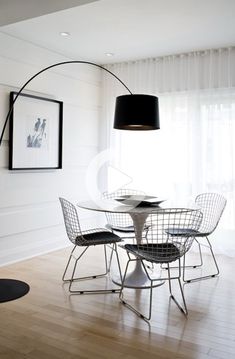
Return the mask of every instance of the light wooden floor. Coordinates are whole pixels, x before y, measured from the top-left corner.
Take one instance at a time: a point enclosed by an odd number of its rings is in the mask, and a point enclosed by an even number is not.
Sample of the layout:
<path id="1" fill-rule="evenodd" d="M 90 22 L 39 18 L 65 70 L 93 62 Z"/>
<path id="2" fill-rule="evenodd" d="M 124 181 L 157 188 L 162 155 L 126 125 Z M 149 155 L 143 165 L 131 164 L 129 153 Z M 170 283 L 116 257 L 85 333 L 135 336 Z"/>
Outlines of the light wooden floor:
<path id="1" fill-rule="evenodd" d="M 201 358 L 205 359 L 220 358 L 235 359 L 235 260 L 228 258 L 218 257 L 222 275 L 218 278 L 185 285 L 184 288 L 190 316 L 186 319 L 173 302 L 169 302 L 167 284 L 154 290 L 153 317 L 149 325 L 126 308 L 120 303 L 117 294 L 69 296 L 67 284 L 62 284 L 61 277 L 70 249 L 67 249 L 41 256 L 0 269 L 0 277 L 20 279 L 29 283 L 31 287 L 29 294 L 22 298 L 11 302 L 0 304 L 0 359 L 27 359 L 31 358 L 40 359 L 105 358 L 109 359 L 160 358 Z M 90 268 L 95 268 L 100 266 L 96 251 L 91 250 L 88 260 Z M 130 298 L 136 298 L 140 304 L 145 305 L 146 291 L 139 293 L 130 292 Z M 97 279 L 93 286 L 99 286 Z"/>

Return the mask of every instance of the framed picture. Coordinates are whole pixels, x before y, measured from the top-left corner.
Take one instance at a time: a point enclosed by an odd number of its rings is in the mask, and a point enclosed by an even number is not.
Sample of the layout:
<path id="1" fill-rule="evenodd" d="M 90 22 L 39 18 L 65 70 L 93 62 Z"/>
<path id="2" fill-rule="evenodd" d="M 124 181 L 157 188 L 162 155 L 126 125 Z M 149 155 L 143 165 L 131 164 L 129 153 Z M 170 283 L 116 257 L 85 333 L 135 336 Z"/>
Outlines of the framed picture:
<path id="1" fill-rule="evenodd" d="M 51 169 L 62 169 L 62 136 L 63 114 L 63 102 L 51 99 L 25 94 L 20 94 L 16 100 L 13 106 L 13 102 L 18 92 L 10 92 L 10 109 L 12 105 L 13 109 L 10 119 L 9 170 L 28 170 Z"/>

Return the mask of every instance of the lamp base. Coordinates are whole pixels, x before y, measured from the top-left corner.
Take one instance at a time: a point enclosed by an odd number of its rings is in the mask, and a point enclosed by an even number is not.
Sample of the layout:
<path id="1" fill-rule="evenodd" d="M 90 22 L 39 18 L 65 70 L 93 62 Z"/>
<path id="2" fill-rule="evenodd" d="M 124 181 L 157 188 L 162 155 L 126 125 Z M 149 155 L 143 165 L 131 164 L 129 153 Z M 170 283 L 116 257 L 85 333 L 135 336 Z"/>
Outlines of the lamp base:
<path id="1" fill-rule="evenodd" d="M 0 303 L 1 303 L 14 300 L 19 298 L 25 295 L 29 292 L 30 288 L 28 284 L 22 281 L 11 279 L 0 279 Z"/>

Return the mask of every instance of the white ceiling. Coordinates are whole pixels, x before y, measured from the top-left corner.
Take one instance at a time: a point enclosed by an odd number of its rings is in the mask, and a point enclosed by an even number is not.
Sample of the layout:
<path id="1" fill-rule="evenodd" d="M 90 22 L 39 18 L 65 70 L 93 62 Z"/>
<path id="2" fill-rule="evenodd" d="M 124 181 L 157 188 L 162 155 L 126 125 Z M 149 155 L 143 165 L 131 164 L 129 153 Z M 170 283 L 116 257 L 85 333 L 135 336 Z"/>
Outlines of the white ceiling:
<path id="1" fill-rule="evenodd" d="M 99 0 L 83 6 L 79 6 L 9 25 L 0 28 L 2 32 L 12 35 L 64 55 L 69 58 L 76 59 L 84 59 L 100 63 L 117 62 L 199 50 L 229 46 L 235 45 L 235 0 Z M 70 38 L 63 38 L 59 34 L 62 30 L 71 33 Z M 115 53 L 113 57 L 106 57 L 107 52 Z"/>

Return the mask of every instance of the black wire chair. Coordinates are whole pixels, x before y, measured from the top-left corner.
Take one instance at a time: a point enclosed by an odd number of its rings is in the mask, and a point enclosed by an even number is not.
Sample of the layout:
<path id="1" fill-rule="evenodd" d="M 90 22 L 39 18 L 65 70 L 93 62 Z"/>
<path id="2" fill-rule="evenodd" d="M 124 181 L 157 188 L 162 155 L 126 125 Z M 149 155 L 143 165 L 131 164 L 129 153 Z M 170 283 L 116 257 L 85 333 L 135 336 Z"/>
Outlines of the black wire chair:
<path id="1" fill-rule="evenodd" d="M 97 293 L 118 292 L 121 290 L 116 288 L 96 290 L 75 290 L 71 287 L 74 281 L 85 280 L 99 278 L 105 276 L 110 272 L 110 268 L 113 254 L 115 251 L 120 277 L 122 279 L 121 270 L 117 248 L 117 244 L 123 240 L 118 236 L 104 228 L 98 228 L 82 231 L 81 228 L 76 207 L 72 203 L 67 200 L 63 198 L 59 198 L 62 209 L 67 236 L 74 246 L 72 250 L 65 268 L 62 278 L 63 282 L 69 282 L 69 291 L 72 293 L 82 294 L 87 293 Z M 79 260 L 84 254 L 90 246 L 96 246 L 99 245 L 104 245 L 105 267 L 105 273 L 99 274 L 95 274 L 91 276 L 83 277 L 75 277 L 76 268 Z M 67 279 L 65 277 L 70 264 L 72 258 L 75 260 L 74 264 L 71 277 Z M 108 265 L 106 246 L 110 246 L 111 252 L 110 259 Z M 78 247 L 82 247 L 82 252 L 78 255 L 76 255 L 76 250 Z"/>
<path id="2" fill-rule="evenodd" d="M 152 311 L 152 293 L 155 281 L 168 280 L 169 285 L 170 297 L 177 305 L 182 312 L 187 316 L 188 312 L 181 283 L 181 265 L 180 260 L 190 248 L 194 239 L 194 235 L 198 230 L 201 224 L 202 218 L 202 214 L 199 210 L 195 210 L 180 208 L 171 208 L 169 209 L 161 209 L 156 213 L 151 213 L 147 221 L 151 224 L 146 238 L 143 238 L 141 243 L 133 244 L 126 244 L 122 247 L 127 251 L 128 259 L 123 278 L 122 283 L 121 291 L 119 295 L 121 302 L 142 318 L 146 320 L 150 320 Z M 149 310 L 147 315 L 145 315 L 140 312 L 124 298 L 125 280 L 129 265 L 132 261 L 140 261 L 143 268 L 150 282 Z M 167 266 L 168 276 L 165 278 L 158 278 L 154 277 L 154 273 L 147 268 L 146 262 L 154 264 L 164 264 Z M 183 302 L 183 308 L 172 294 L 171 280 L 177 280 L 178 282 Z M 171 276 L 171 272 L 170 263 L 174 262 L 178 260 L 178 275 Z M 175 231 L 175 228 L 181 228 L 180 232 Z"/>

